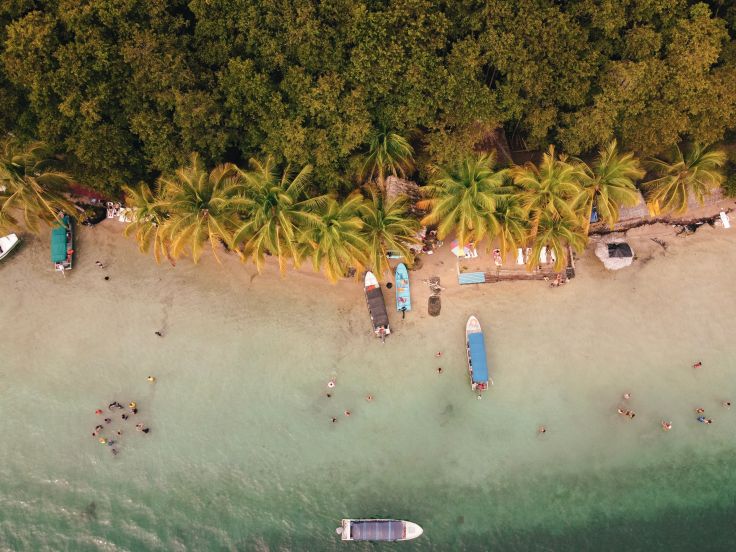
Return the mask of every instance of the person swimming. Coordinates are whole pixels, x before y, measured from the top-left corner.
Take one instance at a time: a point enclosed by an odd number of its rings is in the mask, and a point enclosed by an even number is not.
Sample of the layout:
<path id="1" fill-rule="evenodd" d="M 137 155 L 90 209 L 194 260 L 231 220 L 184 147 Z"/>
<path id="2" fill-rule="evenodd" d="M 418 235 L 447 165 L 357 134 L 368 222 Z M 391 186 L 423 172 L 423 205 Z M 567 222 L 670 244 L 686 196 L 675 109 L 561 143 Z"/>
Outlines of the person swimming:
<path id="1" fill-rule="evenodd" d="M 438 367 L 436 370 L 438 374 L 442 374 L 443 373 L 443 369 L 442 367 Z"/>
<path id="2" fill-rule="evenodd" d="M 335 387 L 336 385 L 336 380 L 337 379 L 333 378 L 327 382 L 327 387 L 331 389 Z"/>
<path id="3" fill-rule="evenodd" d="M 695 369 L 702 367 L 702 363 L 703 362 L 699 361 L 695 363 L 694 363 L 692 367 Z"/>
<path id="4" fill-rule="evenodd" d="M 435 353 L 435 357 L 438 358 L 442 357 L 442 351 L 438 351 Z"/>
<path id="5" fill-rule="evenodd" d="M 151 383 L 155 383 L 156 381 L 156 377 L 154 376 L 148 376 L 147 379 L 147 381 Z"/>
<path id="6" fill-rule="evenodd" d="M 695 409 L 695 412 L 699 414 L 703 414 L 704 412 L 704 408 L 700 407 L 699 407 Z"/>
<path id="7" fill-rule="evenodd" d="M 664 419 L 661 423 L 661 425 L 664 431 L 669 431 L 672 427 L 672 423 L 668 421 L 664 421 Z"/>
<path id="8" fill-rule="evenodd" d="M 702 416 L 698 416 L 697 419 L 699 422 L 704 423 L 706 422 L 706 420 L 705 416 L 701 415 Z"/>
<path id="9" fill-rule="evenodd" d="M 121 417 L 124 420 L 126 420 L 130 417 L 126 414 L 122 414 Z"/>

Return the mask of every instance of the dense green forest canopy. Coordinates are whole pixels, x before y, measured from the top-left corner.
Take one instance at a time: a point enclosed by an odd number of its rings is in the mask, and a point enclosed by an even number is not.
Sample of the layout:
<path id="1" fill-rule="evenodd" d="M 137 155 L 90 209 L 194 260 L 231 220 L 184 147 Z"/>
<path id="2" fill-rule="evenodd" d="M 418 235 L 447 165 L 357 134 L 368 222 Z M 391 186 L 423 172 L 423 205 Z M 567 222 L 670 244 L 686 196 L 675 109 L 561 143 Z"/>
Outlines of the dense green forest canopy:
<path id="1" fill-rule="evenodd" d="M 0 129 L 20 137 L 40 138 L 65 155 L 75 174 L 85 182 L 109 192 L 142 179 L 148 181 L 183 164 L 195 150 L 208 166 L 266 155 L 293 166 L 314 165 L 314 182 L 322 191 L 351 189 L 359 169 L 357 157 L 375 132 L 395 132 L 409 138 L 417 153 L 417 169 L 451 162 L 474 148 L 490 130 L 502 125 L 514 147 L 541 148 L 552 142 L 573 155 L 590 151 L 616 137 L 624 149 L 652 155 L 683 139 L 706 143 L 721 140 L 736 124 L 736 9 L 730 1 L 640 0 L 84 0 L 6 0 L 0 3 Z"/>

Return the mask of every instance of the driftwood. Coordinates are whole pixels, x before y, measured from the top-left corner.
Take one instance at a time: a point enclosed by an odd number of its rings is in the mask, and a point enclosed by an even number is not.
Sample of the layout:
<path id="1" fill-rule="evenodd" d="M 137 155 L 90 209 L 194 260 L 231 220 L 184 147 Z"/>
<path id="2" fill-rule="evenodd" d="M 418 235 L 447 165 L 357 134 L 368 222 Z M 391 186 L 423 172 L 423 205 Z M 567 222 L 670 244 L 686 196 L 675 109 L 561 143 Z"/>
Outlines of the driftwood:
<path id="1" fill-rule="evenodd" d="M 704 224 L 714 225 L 715 222 L 720 219 L 720 211 L 717 215 L 691 219 L 675 219 L 668 217 L 661 217 L 649 219 L 636 220 L 613 229 L 607 228 L 597 229 L 589 233 L 589 235 L 603 236 L 614 233 L 624 232 L 647 225 L 663 224 L 675 226 L 682 228 L 678 234 L 686 232 L 688 228 L 696 228 Z M 727 214 L 733 211 L 732 207 L 725 210 Z"/>

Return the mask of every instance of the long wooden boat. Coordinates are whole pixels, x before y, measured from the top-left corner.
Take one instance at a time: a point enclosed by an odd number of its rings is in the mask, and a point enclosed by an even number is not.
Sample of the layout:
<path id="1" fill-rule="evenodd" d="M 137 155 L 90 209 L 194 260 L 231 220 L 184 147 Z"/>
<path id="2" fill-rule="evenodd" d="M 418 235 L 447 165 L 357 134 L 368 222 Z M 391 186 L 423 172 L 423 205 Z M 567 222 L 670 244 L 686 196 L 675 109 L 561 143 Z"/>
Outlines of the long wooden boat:
<path id="1" fill-rule="evenodd" d="M 374 274 L 370 271 L 365 274 L 364 285 L 367 305 L 372 323 L 373 330 L 375 335 L 383 340 L 391 333 L 387 312 L 381 288 Z"/>
<path id="2" fill-rule="evenodd" d="M 340 534 L 343 541 L 405 541 L 415 539 L 423 534 L 423 529 L 418 524 L 408 521 L 389 519 L 343 519 L 341 526 L 336 529 L 337 533 Z"/>
<path id="3" fill-rule="evenodd" d="M 19 237 L 13 233 L 8 235 L 0 237 L 0 260 L 8 256 L 14 248 L 15 249 L 19 245 L 20 241 Z"/>
<path id="4" fill-rule="evenodd" d="M 71 219 L 68 215 L 64 214 L 58 225 L 52 229 L 51 236 L 51 260 L 54 264 L 55 270 L 61 272 L 72 269 L 74 248 L 73 233 L 73 224 Z"/>
<path id="5" fill-rule="evenodd" d="M 471 385 L 471 389 L 480 393 L 488 388 L 490 379 L 488 374 L 487 357 L 484 342 L 484 336 L 478 319 L 474 316 L 470 316 L 466 324 L 466 340 L 467 362 Z"/>
<path id="6" fill-rule="evenodd" d="M 395 270 L 396 303 L 397 311 L 402 312 L 406 312 L 411 311 L 411 306 L 410 285 L 408 271 L 404 263 L 399 263 Z"/>

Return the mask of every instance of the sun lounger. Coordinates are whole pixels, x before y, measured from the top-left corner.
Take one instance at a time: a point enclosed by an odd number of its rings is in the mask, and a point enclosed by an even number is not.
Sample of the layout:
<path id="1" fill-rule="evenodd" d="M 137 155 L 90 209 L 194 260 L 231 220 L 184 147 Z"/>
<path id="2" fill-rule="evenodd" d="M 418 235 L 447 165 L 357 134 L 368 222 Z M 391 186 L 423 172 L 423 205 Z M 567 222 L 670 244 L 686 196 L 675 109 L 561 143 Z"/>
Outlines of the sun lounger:
<path id="1" fill-rule="evenodd" d="M 521 265 L 525 264 L 524 261 L 524 252 L 522 248 L 518 248 L 517 251 L 517 258 L 516 260 L 517 264 Z"/>
<path id="2" fill-rule="evenodd" d="M 540 255 L 540 263 L 543 264 L 547 263 L 547 248 L 548 247 L 544 246 L 541 248 Z"/>

